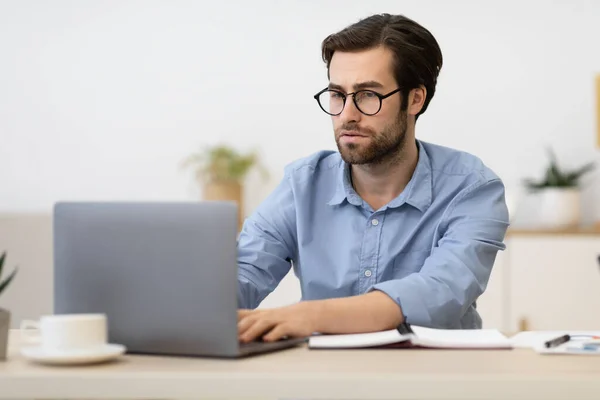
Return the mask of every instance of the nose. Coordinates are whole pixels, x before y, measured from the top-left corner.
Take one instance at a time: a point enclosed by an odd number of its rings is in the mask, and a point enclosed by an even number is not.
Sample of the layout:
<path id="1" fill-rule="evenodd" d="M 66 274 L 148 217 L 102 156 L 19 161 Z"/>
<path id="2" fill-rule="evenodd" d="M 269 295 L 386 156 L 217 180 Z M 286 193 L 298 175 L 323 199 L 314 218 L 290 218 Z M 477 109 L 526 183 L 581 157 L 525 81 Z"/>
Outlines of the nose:
<path id="1" fill-rule="evenodd" d="M 354 103 L 352 96 L 347 96 L 344 108 L 341 114 L 338 115 L 338 117 L 342 123 L 355 122 L 359 122 L 361 119 L 363 114 L 359 111 Z"/>

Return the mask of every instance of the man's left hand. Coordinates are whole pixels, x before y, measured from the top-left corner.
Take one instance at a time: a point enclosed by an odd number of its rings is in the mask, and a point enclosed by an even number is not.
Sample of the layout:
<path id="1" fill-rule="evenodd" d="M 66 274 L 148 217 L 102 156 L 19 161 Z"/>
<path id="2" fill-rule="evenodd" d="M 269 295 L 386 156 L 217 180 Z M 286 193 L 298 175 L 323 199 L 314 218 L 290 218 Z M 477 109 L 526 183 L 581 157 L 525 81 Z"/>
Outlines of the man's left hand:
<path id="1" fill-rule="evenodd" d="M 240 342 L 250 342 L 260 337 L 265 341 L 271 342 L 276 341 L 285 337 L 307 337 L 315 332 L 317 315 L 317 311 L 314 302 L 301 302 L 294 305 L 271 309 L 246 310 L 244 309 L 238 311 L 238 333 Z"/>

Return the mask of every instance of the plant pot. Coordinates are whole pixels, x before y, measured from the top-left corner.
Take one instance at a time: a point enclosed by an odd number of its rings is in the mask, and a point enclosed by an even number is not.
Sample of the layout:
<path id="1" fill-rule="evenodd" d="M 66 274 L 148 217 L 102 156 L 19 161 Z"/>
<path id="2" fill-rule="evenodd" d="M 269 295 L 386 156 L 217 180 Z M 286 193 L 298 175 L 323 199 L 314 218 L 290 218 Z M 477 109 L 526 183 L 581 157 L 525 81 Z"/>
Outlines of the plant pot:
<path id="1" fill-rule="evenodd" d="M 545 228 L 556 229 L 575 227 L 580 224 L 581 204 L 581 197 L 579 188 L 573 187 L 563 188 L 545 188 L 539 192 L 539 225 Z"/>
<path id="2" fill-rule="evenodd" d="M 238 226 L 240 230 L 244 220 L 243 201 L 243 189 L 241 184 L 236 181 L 212 181 L 204 184 L 203 193 L 203 199 L 211 201 L 231 201 L 236 203 L 238 208 Z"/>
<path id="3" fill-rule="evenodd" d="M 8 344 L 8 339 L 10 324 L 10 312 L 1 308 L 0 309 L 0 361 L 6 360 L 6 356 Z"/>

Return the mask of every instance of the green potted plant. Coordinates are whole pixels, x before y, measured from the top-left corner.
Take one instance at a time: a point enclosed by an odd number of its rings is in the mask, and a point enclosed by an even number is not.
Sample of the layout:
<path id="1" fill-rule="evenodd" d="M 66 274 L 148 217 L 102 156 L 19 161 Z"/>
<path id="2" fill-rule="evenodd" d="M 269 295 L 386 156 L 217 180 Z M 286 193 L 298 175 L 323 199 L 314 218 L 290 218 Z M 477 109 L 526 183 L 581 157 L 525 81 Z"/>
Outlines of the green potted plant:
<path id="1" fill-rule="evenodd" d="M 243 204 L 244 181 L 250 171 L 256 167 L 262 174 L 264 178 L 268 175 L 260 163 L 257 152 L 253 151 L 244 154 L 227 145 L 221 144 L 213 146 L 207 146 L 187 157 L 182 164 L 182 168 L 194 168 L 195 177 L 201 188 L 203 199 L 215 201 L 232 201 L 237 203 L 239 214 L 238 221 L 240 228 L 244 218 Z"/>
<path id="2" fill-rule="evenodd" d="M 548 151 L 549 157 L 549 164 L 546 169 L 543 178 L 538 180 L 530 179 L 525 179 L 524 184 L 529 191 L 538 194 L 540 197 L 538 206 L 535 208 L 540 212 L 539 219 L 539 226 L 546 228 L 555 228 L 557 229 L 575 227 L 580 224 L 581 179 L 586 174 L 594 169 L 594 162 L 587 163 L 576 169 L 568 170 L 561 168 L 553 151 L 549 147 Z"/>
<path id="3" fill-rule="evenodd" d="M 5 360 L 6 356 L 7 347 L 10 322 L 10 311 L 0 308 L 0 361 Z M 6 255 L 5 251 L 0 258 L 0 298 L 2 293 L 6 290 L 16 275 L 17 269 L 15 268 L 11 274 L 6 278 L 2 281 L 2 275 L 3 267 Z"/>

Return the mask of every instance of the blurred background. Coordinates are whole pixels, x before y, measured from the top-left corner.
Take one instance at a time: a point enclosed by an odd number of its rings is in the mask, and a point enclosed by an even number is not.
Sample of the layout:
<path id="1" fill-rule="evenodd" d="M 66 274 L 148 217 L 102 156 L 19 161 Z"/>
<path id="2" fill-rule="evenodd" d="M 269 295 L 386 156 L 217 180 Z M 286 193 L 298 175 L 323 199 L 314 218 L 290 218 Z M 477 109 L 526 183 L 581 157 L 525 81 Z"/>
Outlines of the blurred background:
<path id="1" fill-rule="evenodd" d="M 600 248 L 598 171 L 576 172 L 598 158 L 598 74 L 600 70 L 600 2 L 591 0 L 449 1 L 277 1 L 273 0 L 237 1 L 0 1 L 0 251 L 7 251 L 5 272 L 20 264 L 20 272 L 12 287 L 0 296 L 0 306 L 13 311 L 13 324 L 52 311 L 51 213 L 54 202 L 63 200 L 192 201 L 222 196 L 238 198 L 244 219 L 280 181 L 286 164 L 322 149 L 336 149 L 330 120 L 311 97 L 328 83 L 320 51 L 321 41 L 328 35 L 375 12 L 402 13 L 427 27 L 438 40 L 445 58 L 434 99 L 416 126 L 417 138 L 476 154 L 504 180 L 513 226 L 507 238 L 508 250 L 500 255 L 488 291 L 482 296 L 481 307 L 486 325 L 512 331 L 526 329 L 554 329 L 559 322 L 578 329 L 600 328 L 600 318 L 572 316 L 574 307 L 596 314 L 600 301 L 600 275 L 596 258 Z M 291 275 L 262 306 L 285 305 L 300 298 L 297 283 Z M 214 185 L 215 156 L 235 164 L 225 187 Z M 529 194 L 523 180 L 535 179 L 545 190 Z M 550 168 L 550 148 L 558 161 L 558 168 Z"/>

